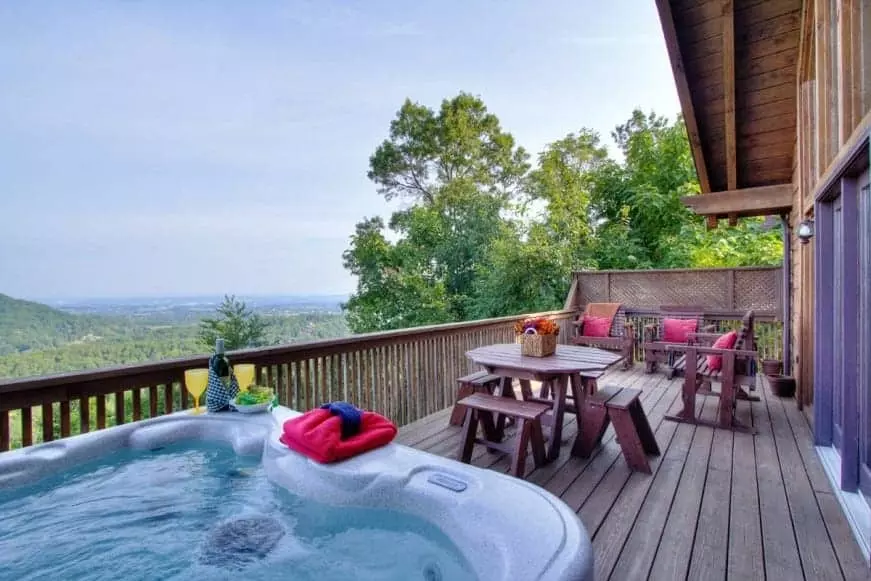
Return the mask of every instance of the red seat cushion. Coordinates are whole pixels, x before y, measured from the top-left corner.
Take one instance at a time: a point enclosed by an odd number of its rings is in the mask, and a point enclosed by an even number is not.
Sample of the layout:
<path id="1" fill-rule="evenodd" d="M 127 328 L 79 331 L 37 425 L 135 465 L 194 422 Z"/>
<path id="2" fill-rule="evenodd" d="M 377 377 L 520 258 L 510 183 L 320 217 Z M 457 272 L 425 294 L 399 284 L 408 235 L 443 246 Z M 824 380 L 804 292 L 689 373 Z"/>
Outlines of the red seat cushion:
<path id="1" fill-rule="evenodd" d="M 600 317 L 584 315 L 583 322 L 582 335 L 588 337 L 608 337 L 609 335 L 612 322 L 610 318 L 606 317 Z"/>
<path id="2" fill-rule="evenodd" d="M 357 434 L 342 440 L 342 421 L 340 417 L 331 413 L 329 409 L 315 409 L 284 423 L 281 441 L 290 448 L 321 463 L 327 463 L 342 460 L 388 444 L 397 434 L 397 427 L 386 418 L 373 412 L 363 411 L 360 430 Z"/>
<path id="3" fill-rule="evenodd" d="M 688 340 L 688 335 L 697 331 L 698 320 L 692 319 L 675 319 L 665 318 L 662 323 L 663 331 L 663 341 L 674 343 L 686 343 Z"/>
<path id="4" fill-rule="evenodd" d="M 737 339 L 737 332 L 731 331 L 719 337 L 712 346 L 713 348 L 720 349 L 733 349 Z M 707 355 L 707 362 L 708 366 L 711 371 L 719 371 L 722 367 L 722 356 L 716 355 Z"/>

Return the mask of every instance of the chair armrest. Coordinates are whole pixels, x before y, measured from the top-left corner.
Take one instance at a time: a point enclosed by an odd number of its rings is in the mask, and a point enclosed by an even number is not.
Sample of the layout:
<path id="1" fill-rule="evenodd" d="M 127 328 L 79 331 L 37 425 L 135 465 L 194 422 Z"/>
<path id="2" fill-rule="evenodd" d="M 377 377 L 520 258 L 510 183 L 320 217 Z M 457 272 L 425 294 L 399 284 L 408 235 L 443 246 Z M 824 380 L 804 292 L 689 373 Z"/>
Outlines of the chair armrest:
<path id="1" fill-rule="evenodd" d="M 713 332 L 714 333 L 700 332 L 695 333 L 687 333 L 688 337 L 692 339 L 716 339 L 723 335 L 722 334 Z"/>
<path id="2" fill-rule="evenodd" d="M 720 338 L 721 334 L 715 333 L 689 333 L 687 336 L 689 342 L 699 342 L 713 344 L 716 340 Z"/>
<path id="3" fill-rule="evenodd" d="M 686 353 L 690 351 L 694 351 L 698 354 L 711 355 L 724 355 L 730 353 L 734 354 L 737 358 L 758 359 L 758 353 L 754 351 L 715 348 L 691 345 L 675 344 L 666 344 L 666 350 Z"/>

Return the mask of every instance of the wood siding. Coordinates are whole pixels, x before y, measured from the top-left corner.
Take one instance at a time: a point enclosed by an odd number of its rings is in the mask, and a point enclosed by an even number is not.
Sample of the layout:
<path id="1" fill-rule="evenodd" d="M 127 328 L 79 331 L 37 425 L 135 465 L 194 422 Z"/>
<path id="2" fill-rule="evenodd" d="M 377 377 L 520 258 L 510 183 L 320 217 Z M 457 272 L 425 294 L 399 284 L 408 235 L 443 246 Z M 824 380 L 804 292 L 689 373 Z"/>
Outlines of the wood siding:
<path id="1" fill-rule="evenodd" d="M 802 220 L 814 217 L 814 201 L 818 192 L 855 141 L 869 127 L 871 106 L 871 64 L 868 57 L 871 53 L 871 33 L 865 23 L 871 21 L 871 0 L 811 0 L 803 3 L 798 68 L 797 106 L 795 116 L 798 126 L 796 165 L 793 175 L 793 208 L 789 219 L 794 232 Z M 797 376 L 799 401 L 805 405 L 813 404 L 814 384 L 813 349 L 814 317 L 814 261 L 813 244 L 803 245 L 793 236 L 791 293 L 793 373 Z"/>
<path id="2" fill-rule="evenodd" d="M 801 0 L 662 0 L 668 3 L 668 10 L 660 9 L 660 16 L 671 16 L 682 68 L 679 72 L 684 75 L 689 97 L 681 101 L 686 116 L 688 107 L 683 102 L 689 99 L 698 135 L 700 152 L 694 155 L 697 166 L 702 158 L 708 184 L 702 184 L 703 193 L 787 183 L 792 179 L 796 131 L 796 78 L 801 19 Z M 667 22 L 662 26 L 668 38 Z"/>

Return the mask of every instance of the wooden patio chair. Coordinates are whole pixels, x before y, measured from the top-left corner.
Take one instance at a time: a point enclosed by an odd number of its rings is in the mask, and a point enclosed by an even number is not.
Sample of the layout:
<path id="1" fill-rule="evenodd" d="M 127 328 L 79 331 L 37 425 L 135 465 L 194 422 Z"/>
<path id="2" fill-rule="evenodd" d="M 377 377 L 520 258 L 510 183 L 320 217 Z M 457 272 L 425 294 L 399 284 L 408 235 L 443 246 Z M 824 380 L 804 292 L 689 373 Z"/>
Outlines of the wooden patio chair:
<path id="1" fill-rule="evenodd" d="M 669 368 L 667 373 L 669 380 L 677 375 L 678 371 L 674 366 L 675 361 L 681 355 L 677 352 L 669 349 L 668 345 L 674 341 L 666 341 L 664 325 L 665 319 L 674 319 L 695 321 L 695 327 L 691 334 L 714 332 L 714 325 L 704 326 L 704 308 L 699 306 L 680 306 L 662 305 L 659 309 L 661 316 L 660 322 L 646 325 L 643 330 L 643 336 L 642 347 L 644 355 L 645 369 L 646 374 L 655 372 L 659 364 L 666 364 Z M 687 340 L 680 343 L 686 344 Z"/>
<path id="2" fill-rule="evenodd" d="M 682 392 L 683 408 L 676 416 L 665 416 L 671 420 L 692 423 L 712 424 L 720 427 L 752 431 L 750 427 L 743 424 L 735 418 L 735 408 L 738 400 L 759 401 L 759 397 L 749 394 L 744 388 L 756 391 L 757 357 L 754 330 L 754 311 L 748 311 L 742 320 L 742 326 L 737 332 L 737 339 L 732 349 L 720 349 L 710 346 L 722 335 L 717 333 L 691 333 L 688 345 L 669 344 L 667 348 L 681 354 L 674 362 L 674 369 L 684 375 L 684 383 Z M 695 417 L 695 395 L 712 395 L 720 398 L 719 420 L 713 424 Z M 723 357 L 721 369 L 711 369 L 708 363 L 708 355 Z M 711 389 L 712 382 L 719 382 L 721 387 L 718 393 Z"/>
<path id="3" fill-rule="evenodd" d="M 634 325 L 626 319 L 625 307 L 618 303 L 588 303 L 584 310 L 572 324 L 575 328 L 575 333 L 571 340 L 573 344 L 610 350 L 620 352 L 623 357 L 622 368 L 627 369 L 632 368 L 635 339 Z M 602 337 L 584 335 L 584 320 L 585 316 L 607 317 L 611 319 L 611 324 L 608 336 Z"/>

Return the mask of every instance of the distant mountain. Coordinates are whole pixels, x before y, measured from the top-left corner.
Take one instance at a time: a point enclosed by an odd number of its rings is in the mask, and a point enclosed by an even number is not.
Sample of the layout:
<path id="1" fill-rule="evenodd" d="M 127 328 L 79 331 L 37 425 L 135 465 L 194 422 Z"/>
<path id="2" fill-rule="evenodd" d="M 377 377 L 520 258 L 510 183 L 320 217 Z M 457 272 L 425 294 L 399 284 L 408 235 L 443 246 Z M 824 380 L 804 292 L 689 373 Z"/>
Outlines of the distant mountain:
<path id="1" fill-rule="evenodd" d="M 59 309 L 36 302 L 16 299 L 0 293 L 0 378 L 23 377 L 188 356 L 208 352 L 208 347 L 202 345 L 198 337 L 198 324 L 202 317 L 213 314 L 215 306 L 202 298 L 143 299 L 123 301 L 93 300 L 61 305 Z M 348 329 L 335 297 L 257 297 L 258 305 L 252 305 L 268 323 L 264 340 L 266 344 L 273 345 L 346 336 Z"/>
<path id="2" fill-rule="evenodd" d="M 17 352 L 56 347 L 70 342 L 87 340 L 100 326 L 91 318 L 69 314 L 39 303 L 16 299 L 4 294 L 0 294 L 0 355 Z"/>
<path id="3" fill-rule="evenodd" d="M 57 298 L 40 301 L 65 312 L 77 314 L 112 315 L 155 318 L 165 320 L 170 319 L 177 322 L 198 320 L 203 316 L 212 314 L 217 306 L 222 302 L 224 296 L 203 295 L 199 296 L 100 298 Z M 313 312 L 328 312 L 341 313 L 341 303 L 348 301 L 348 295 L 259 295 L 255 296 L 237 295 L 236 298 L 243 301 L 254 310 L 263 314 L 283 314 Z"/>

